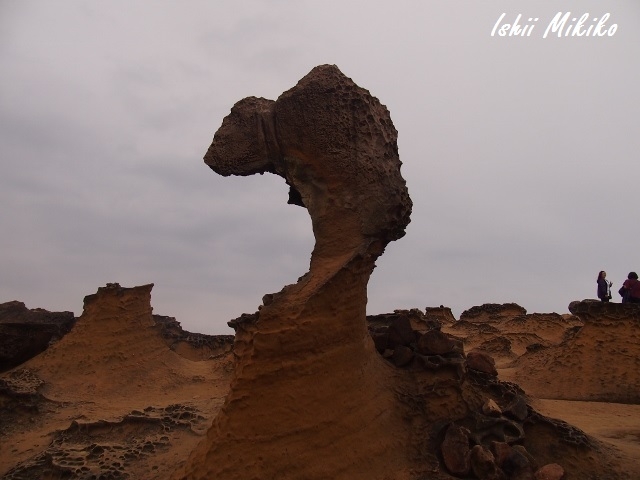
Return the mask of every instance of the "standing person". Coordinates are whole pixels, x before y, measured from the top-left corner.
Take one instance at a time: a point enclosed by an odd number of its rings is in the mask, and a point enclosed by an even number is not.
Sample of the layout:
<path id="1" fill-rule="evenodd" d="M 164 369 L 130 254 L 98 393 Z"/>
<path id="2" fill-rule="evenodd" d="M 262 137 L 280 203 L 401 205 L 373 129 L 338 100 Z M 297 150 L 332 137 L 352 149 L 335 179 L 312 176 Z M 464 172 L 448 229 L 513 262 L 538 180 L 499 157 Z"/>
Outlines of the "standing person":
<path id="1" fill-rule="evenodd" d="M 638 279 L 638 274 L 635 272 L 630 272 L 627 279 L 623 284 L 622 288 L 626 289 L 627 294 L 623 297 L 623 303 L 635 303 L 640 303 L 640 282 Z M 625 302 L 624 297 L 627 296 L 626 302 Z"/>
<path id="2" fill-rule="evenodd" d="M 606 271 L 600 271 L 597 280 L 597 295 L 599 299 L 603 302 L 608 302 L 611 298 L 611 289 L 612 283 L 606 280 Z"/>

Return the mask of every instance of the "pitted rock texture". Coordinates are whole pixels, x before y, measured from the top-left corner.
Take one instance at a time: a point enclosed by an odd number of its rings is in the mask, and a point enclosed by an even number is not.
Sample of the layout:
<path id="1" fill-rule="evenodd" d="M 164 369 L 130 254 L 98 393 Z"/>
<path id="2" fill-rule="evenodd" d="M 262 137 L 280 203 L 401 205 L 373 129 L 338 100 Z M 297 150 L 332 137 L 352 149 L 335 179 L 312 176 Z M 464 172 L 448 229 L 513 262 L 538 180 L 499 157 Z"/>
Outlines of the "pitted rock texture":
<path id="1" fill-rule="evenodd" d="M 448 336 L 438 330 L 409 333 L 410 326 L 405 318 L 399 316 L 388 326 L 387 335 L 393 328 L 402 333 L 395 338 L 406 343 L 394 345 L 394 351 L 387 350 L 382 354 L 405 375 L 398 376 L 393 385 L 399 403 L 405 407 L 405 418 L 412 419 L 406 450 L 413 464 L 414 478 L 446 479 L 461 478 L 516 480 L 531 479 L 538 465 L 559 461 L 574 477 L 594 480 L 602 478 L 622 479 L 627 477 L 616 471 L 597 443 L 575 427 L 539 414 L 530 406 L 523 390 L 516 384 L 500 381 L 491 368 L 489 373 L 474 367 L 472 359 L 474 352 L 465 353 L 460 342 L 449 336 L 455 349 L 440 356 L 420 351 L 422 340 L 434 334 L 436 339 L 443 339 Z M 385 333 L 377 330 L 372 336 Z M 439 347 L 444 344 L 439 341 L 435 343 Z M 545 448 L 552 443 L 553 448 Z"/>
<path id="2" fill-rule="evenodd" d="M 531 351 L 544 349 L 560 344 L 559 338 L 567 337 L 583 326 L 584 322 L 574 315 L 560 315 L 556 313 L 538 314 L 539 313 L 525 314 L 522 308 L 514 304 L 486 304 L 479 307 L 474 307 L 463 313 L 462 318 L 467 318 L 451 324 L 443 324 L 443 331 L 463 338 L 466 351 L 477 349 L 487 352 L 495 359 L 497 368 L 509 367 L 522 356 Z"/>
<path id="3" fill-rule="evenodd" d="M 2 478 L 6 480 L 23 480 L 41 478 L 104 479 L 126 479 L 137 478 L 131 474 L 131 465 L 135 463 L 138 469 L 146 465 L 149 471 L 147 478 L 154 476 L 154 456 L 160 451 L 165 451 L 171 446 L 176 430 L 187 430 L 196 435 L 206 427 L 205 418 L 193 407 L 187 405 L 175 404 L 164 408 L 148 407 L 141 411 L 133 411 L 118 420 L 111 421 L 79 422 L 74 420 L 68 428 L 55 432 L 52 441 L 45 451 L 20 463 L 6 473 Z"/>
<path id="4" fill-rule="evenodd" d="M 42 309 L 28 309 L 23 302 L 12 301 L 0 304 L 0 372 L 6 371 L 17 366 L 47 349 L 49 345 L 59 340 L 71 330 L 76 320 L 72 312 L 52 312 Z"/>
<path id="5" fill-rule="evenodd" d="M 425 316 L 430 320 L 436 320 L 442 325 L 450 325 L 456 322 L 456 320 L 450 308 L 442 305 L 438 307 L 425 307 Z"/>
<path id="6" fill-rule="evenodd" d="M 537 451 L 541 464 L 551 463 L 569 452 L 552 425 L 535 420 L 519 387 L 499 381 L 495 374 L 474 370 L 466 359 L 461 340 L 440 331 L 446 312 L 430 317 L 417 310 L 398 311 L 366 320 L 367 285 L 376 260 L 390 241 L 403 237 L 412 206 L 400 170 L 395 130 L 385 106 L 331 65 L 316 67 L 293 88 L 274 101 L 251 97 L 237 103 L 214 137 L 204 162 L 221 175 L 279 174 L 290 187 L 289 202 L 308 208 L 316 241 L 308 273 L 278 293 L 265 295 L 260 310 L 229 322 L 236 332 L 234 350 L 237 360 L 230 391 L 207 436 L 171 478 L 235 480 L 252 478 L 366 480 L 452 479 L 442 455 L 447 455 L 458 476 L 467 470 L 466 458 L 441 450 L 446 430 L 453 425 L 468 433 L 466 444 L 476 452 L 468 467 L 479 475 L 504 474 L 490 450 L 491 442 L 500 441 L 521 453 L 521 471 L 535 468 L 528 459 L 529 443 L 536 450 L 537 427 L 545 441 L 558 440 L 555 450 Z M 516 305 L 485 308 L 467 315 L 470 321 L 498 320 L 527 313 Z M 588 448 L 573 455 L 586 464 L 588 471 L 599 475 L 609 467 L 599 454 Z M 577 478 L 585 472 L 578 464 L 566 466 Z M 488 416 L 482 410 L 491 400 L 498 408 Z"/>
<path id="7" fill-rule="evenodd" d="M 440 320 L 437 316 L 429 316 L 424 314 L 421 310 L 416 308 L 408 310 L 399 309 L 391 313 L 372 315 L 367 315 L 367 324 L 371 332 L 383 331 L 399 321 L 405 321 L 414 331 L 424 332 L 435 329 L 440 329 L 442 324 Z"/>
<path id="8" fill-rule="evenodd" d="M 231 391 L 206 438 L 175 478 L 209 478 L 352 479 L 361 468 L 376 468 L 381 476 L 395 474 L 406 465 L 405 454 L 399 441 L 406 429 L 391 390 L 385 387 L 394 371 L 377 354 L 368 333 L 366 321 L 367 284 L 377 259 L 389 242 L 403 236 L 413 206 L 400 171 L 396 131 L 385 106 L 330 64 L 317 67 L 275 101 L 251 97 L 237 102 L 216 133 L 205 158 L 206 164 L 221 175 L 279 174 L 290 187 L 290 203 L 306 207 L 311 218 L 315 241 L 308 273 L 278 293 L 266 296 L 257 316 L 233 323 L 236 333 L 234 351 L 238 359 Z"/>
<path id="9" fill-rule="evenodd" d="M 460 321 L 475 322 L 499 322 L 507 318 L 511 318 L 526 314 L 526 309 L 514 303 L 508 303 L 504 304 L 484 304 L 480 306 L 475 306 L 463 312 L 460 316 Z"/>
<path id="10" fill-rule="evenodd" d="M 85 297 L 84 310 L 73 329 L 45 351 L 12 370 L 0 374 L 0 477 L 9 479 L 64 478 L 80 480 L 118 478 L 165 480 L 176 467 L 176 457 L 184 460 L 206 433 L 228 390 L 233 361 L 231 353 L 208 360 L 198 358 L 194 361 L 170 348 L 152 315 L 151 298 L 152 285 L 126 288 L 114 283 L 98 289 L 97 293 Z"/>
<path id="11" fill-rule="evenodd" d="M 572 301 L 568 307 L 570 312 L 584 321 L 596 321 L 604 319 L 611 320 L 627 320 L 636 321 L 640 326 L 640 304 L 626 303 L 615 303 L 611 302 L 605 303 L 594 300 Z"/>

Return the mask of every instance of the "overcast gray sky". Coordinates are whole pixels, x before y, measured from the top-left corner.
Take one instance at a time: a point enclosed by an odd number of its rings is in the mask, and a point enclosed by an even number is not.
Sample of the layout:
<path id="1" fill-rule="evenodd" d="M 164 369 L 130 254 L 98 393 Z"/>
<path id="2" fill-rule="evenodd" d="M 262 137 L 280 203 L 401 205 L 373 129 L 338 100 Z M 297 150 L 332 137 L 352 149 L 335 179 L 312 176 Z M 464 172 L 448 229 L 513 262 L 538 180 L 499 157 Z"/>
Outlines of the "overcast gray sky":
<path id="1" fill-rule="evenodd" d="M 531 312 L 566 312 L 569 301 L 595 297 L 597 271 L 605 269 L 616 290 L 630 270 L 640 271 L 638 206 L 640 173 L 640 4 L 637 0 L 617 1 L 371 1 L 108 1 L 0 1 L 0 301 L 19 300 L 34 308 L 82 312 L 82 298 L 108 282 L 131 286 L 154 282 L 153 312 L 176 317 L 187 330 L 208 333 L 232 333 L 225 323 L 244 312 L 255 312 L 264 294 L 278 291 L 307 271 L 313 238 L 307 211 L 286 204 L 288 190 L 283 180 L 273 175 L 221 178 L 201 161 L 215 132 L 235 102 L 250 95 L 275 99 L 318 64 L 334 64 L 388 107 L 399 134 L 399 151 L 414 209 L 406 237 L 389 245 L 370 281 L 368 313 L 446 305 L 457 315 L 476 304 L 516 302 Z M 585 29 L 610 12 L 605 29 L 618 24 L 613 37 L 542 35 L 557 12 L 590 13 Z M 520 24 L 535 26 L 528 37 L 490 35 L 502 13 L 507 14 L 497 28 L 522 14 Z"/>

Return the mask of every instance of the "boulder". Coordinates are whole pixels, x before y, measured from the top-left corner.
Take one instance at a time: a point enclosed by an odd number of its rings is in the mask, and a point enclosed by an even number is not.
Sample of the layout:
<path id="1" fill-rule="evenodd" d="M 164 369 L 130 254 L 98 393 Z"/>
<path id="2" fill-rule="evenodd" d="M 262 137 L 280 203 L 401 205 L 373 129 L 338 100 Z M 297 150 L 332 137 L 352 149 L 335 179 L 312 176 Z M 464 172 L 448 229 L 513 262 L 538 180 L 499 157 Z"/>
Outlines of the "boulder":
<path id="1" fill-rule="evenodd" d="M 495 365 L 495 360 L 490 355 L 485 352 L 475 350 L 468 353 L 466 359 L 466 364 L 468 368 L 484 373 L 494 376 L 498 375 Z"/>

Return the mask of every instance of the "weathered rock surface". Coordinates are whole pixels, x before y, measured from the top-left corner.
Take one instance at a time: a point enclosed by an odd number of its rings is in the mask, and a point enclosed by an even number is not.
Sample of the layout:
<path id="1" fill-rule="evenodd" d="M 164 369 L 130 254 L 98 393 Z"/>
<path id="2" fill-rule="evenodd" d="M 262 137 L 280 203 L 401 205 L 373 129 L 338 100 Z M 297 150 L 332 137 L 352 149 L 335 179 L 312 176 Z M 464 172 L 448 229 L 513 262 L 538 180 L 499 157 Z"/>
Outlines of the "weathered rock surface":
<path id="1" fill-rule="evenodd" d="M 495 361 L 490 355 L 485 352 L 475 350 L 468 353 L 466 361 L 468 368 L 495 376 L 499 375 L 495 366 Z"/>
<path id="2" fill-rule="evenodd" d="M 541 465 L 568 460 L 567 470 L 578 476 L 597 478 L 608 466 L 586 436 L 533 412 L 518 386 L 498 381 L 493 363 L 482 355 L 465 356 L 461 340 L 441 332 L 443 312 L 436 319 L 410 309 L 367 321 L 365 311 L 369 276 L 388 242 L 403 237 L 412 206 L 400 170 L 395 131 L 386 107 L 332 66 L 316 67 L 293 88 L 274 101 L 251 97 L 237 103 L 216 133 L 204 161 L 220 175 L 279 174 L 290 187 L 289 202 L 308 208 L 316 241 L 308 273 L 278 293 L 266 295 L 258 312 L 230 321 L 236 332 L 234 347 L 237 362 L 230 392 L 206 437 L 172 478 L 241 480 L 249 478 L 310 479 L 451 479 L 453 475 L 473 474 L 477 478 L 507 478 L 490 449 L 492 442 L 501 441 L 520 453 L 512 469 L 505 457 L 500 459 L 515 475 L 516 467 L 535 457 Z M 490 306 L 467 312 L 463 323 L 481 325 L 527 314 L 518 305 Z M 482 410 L 489 400 L 497 406 L 486 416 Z"/>
<path id="3" fill-rule="evenodd" d="M 432 320 L 436 320 L 442 325 L 454 324 L 456 320 L 450 308 L 442 306 L 438 307 L 425 307 L 425 315 L 427 319 Z"/>
<path id="4" fill-rule="evenodd" d="M 559 465 L 554 463 L 555 464 L 549 464 L 542 467 L 537 471 L 536 471 L 534 476 L 535 480 L 561 480 L 564 476 L 565 473 L 563 468 Z"/>
<path id="5" fill-rule="evenodd" d="M 52 312 L 42 309 L 28 309 L 23 302 L 12 301 L 0 304 L 0 372 L 6 371 L 17 366 L 45 350 L 52 343 L 56 342 L 71 330 L 76 320 L 72 312 Z"/>
<path id="6" fill-rule="evenodd" d="M 471 468 L 470 457 L 470 433 L 466 428 L 454 425 L 450 425 L 447 429 L 441 447 L 444 464 L 449 472 L 455 475 L 466 476 L 469 472 Z"/>
<path id="7" fill-rule="evenodd" d="M 576 316 L 553 313 L 539 314 L 541 313 L 526 314 L 524 309 L 515 304 L 509 304 L 487 304 L 472 308 L 463 313 L 460 321 L 450 324 L 443 324 L 443 331 L 457 336 L 463 339 L 465 347 L 468 351 L 475 349 L 487 352 L 495 359 L 497 368 L 508 367 L 520 357 L 531 351 L 559 345 L 559 338 L 569 336 L 585 323 Z"/>
<path id="8" fill-rule="evenodd" d="M 168 345 L 167 334 L 171 333 L 180 345 L 184 335 L 175 323 L 162 316 L 163 326 L 153 320 L 151 301 L 152 284 L 126 289 L 117 284 L 108 284 L 85 298 L 83 312 L 70 332 L 43 352 L 18 367 L 0 375 L 0 477 L 13 480 L 49 478 L 87 479 L 92 478 L 127 478 L 164 479 L 175 467 L 175 447 L 193 449 L 208 427 L 212 418 L 222 405 L 222 398 L 199 398 L 204 384 L 227 391 L 233 361 L 230 353 L 213 361 L 192 361 Z M 201 337 L 203 351 L 210 345 L 216 345 L 216 339 Z M 195 351 L 200 344 L 196 340 L 190 347 Z"/>
<path id="9" fill-rule="evenodd" d="M 579 302 L 572 302 L 568 308 L 584 325 L 571 331 L 560 345 L 553 345 L 545 349 L 533 348 L 517 361 L 517 372 L 514 379 L 533 395 L 543 398 L 571 400 L 602 401 L 625 403 L 640 403 L 640 359 L 632 353 L 640 342 L 640 305 L 628 304 L 604 303 L 597 301 L 586 300 Z"/>
<path id="10" fill-rule="evenodd" d="M 209 335 L 189 332 L 184 330 L 179 322 L 173 317 L 158 315 L 153 314 L 153 318 L 156 327 L 171 350 L 175 351 L 182 356 L 191 360 L 206 360 L 227 354 L 232 350 L 234 339 L 234 335 Z"/>
<path id="11" fill-rule="evenodd" d="M 290 203 L 306 207 L 310 214 L 315 240 L 308 273 L 281 291 L 268 297 L 253 320 L 235 323 L 237 365 L 229 396 L 206 437 L 177 478 L 281 478 L 351 478 L 360 466 L 377 467 L 381 476 L 394 474 L 405 465 L 405 453 L 398 439 L 406 434 L 392 391 L 385 387 L 393 371 L 376 352 L 366 326 L 367 284 L 377 259 L 390 241 L 403 237 L 412 206 L 400 168 L 396 132 L 387 109 L 378 100 L 341 73 L 336 66 L 318 66 L 275 101 L 252 97 L 239 101 L 223 121 L 205 157 L 206 164 L 221 175 L 247 175 L 270 172 L 282 176 L 290 187 Z"/>
<path id="12" fill-rule="evenodd" d="M 526 314 L 526 309 L 514 303 L 508 303 L 504 304 L 484 304 L 480 306 L 475 306 L 463 312 L 460 316 L 460 321 L 475 322 L 500 322 L 507 318 L 511 318 Z"/>

